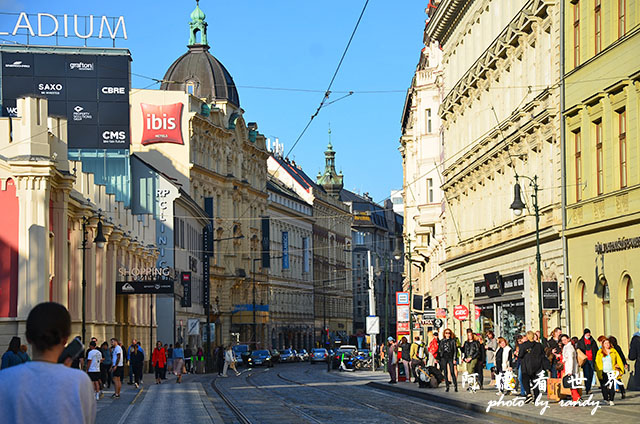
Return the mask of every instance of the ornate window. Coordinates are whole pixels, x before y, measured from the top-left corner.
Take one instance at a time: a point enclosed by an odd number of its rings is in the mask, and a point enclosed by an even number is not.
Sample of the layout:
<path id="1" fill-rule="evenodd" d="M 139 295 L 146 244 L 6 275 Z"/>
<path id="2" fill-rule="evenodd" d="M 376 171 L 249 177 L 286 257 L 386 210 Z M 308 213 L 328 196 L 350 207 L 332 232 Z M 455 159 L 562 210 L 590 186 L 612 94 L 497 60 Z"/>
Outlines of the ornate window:
<path id="1" fill-rule="evenodd" d="M 581 328 L 588 328 L 588 303 L 585 297 L 585 290 L 586 286 L 584 281 L 580 281 L 579 285 L 580 289 L 579 288 L 580 296 L 580 300 L 581 316 L 582 324 Z"/>
<path id="2" fill-rule="evenodd" d="M 626 110 L 622 109 L 618 114 L 619 138 L 619 143 L 620 177 L 620 188 L 625 188 L 627 185 L 627 157 L 626 122 Z"/>
<path id="3" fill-rule="evenodd" d="M 596 55 L 601 52 L 602 48 L 602 19 L 601 4 L 601 0 L 595 0 L 595 20 L 594 24 L 595 24 L 594 30 L 595 38 L 595 53 Z"/>
<path id="4" fill-rule="evenodd" d="M 634 300 L 633 283 L 630 276 L 626 276 L 623 283 L 623 287 L 626 286 L 626 304 L 627 326 L 627 332 L 630 340 L 634 332 L 635 327 L 636 313 Z"/>
<path id="5" fill-rule="evenodd" d="M 195 95 L 195 82 L 193 81 L 187 81 L 186 86 L 186 91 L 188 94 Z"/>
<path id="6" fill-rule="evenodd" d="M 573 6 L 573 39 L 574 47 L 573 45 L 574 55 L 574 67 L 580 66 L 580 5 L 578 1 Z"/>
<path id="7" fill-rule="evenodd" d="M 576 182 L 575 180 L 576 188 L 576 201 L 578 202 L 582 200 L 582 168 L 581 145 L 581 135 L 580 131 L 574 132 L 575 156 L 575 168 Z"/>
<path id="8" fill-rule="evenodd" d="M 618 0 L 618 37 L 620 38 L 625 35 L 626 31 L 626 0 Z"/>
<path id="9" fill-rule="evenodd" d="M 596 169 L 597 173 L 596 177 L 597 181 L 597 195 L 601 195 L 604 191 L 603 162 L 604 162 L 603 153 L 602 136 L 603 138 L 602 125 L 602 120 L 595 122 L 595 130 L 596 152 Z"/>

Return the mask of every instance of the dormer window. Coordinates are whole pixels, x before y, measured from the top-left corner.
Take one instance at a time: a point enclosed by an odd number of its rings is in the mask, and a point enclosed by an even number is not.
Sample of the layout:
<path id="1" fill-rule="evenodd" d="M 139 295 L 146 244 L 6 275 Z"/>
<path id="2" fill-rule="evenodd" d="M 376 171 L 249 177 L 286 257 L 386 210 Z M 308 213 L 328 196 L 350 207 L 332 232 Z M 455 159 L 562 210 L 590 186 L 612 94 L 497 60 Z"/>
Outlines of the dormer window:
<path id="1" fill-rule="evenodd" d="M 191 81 L 188 81 L 186 84 L 186 91 L 188 94 L 195 95 L 195 82 Z"/>

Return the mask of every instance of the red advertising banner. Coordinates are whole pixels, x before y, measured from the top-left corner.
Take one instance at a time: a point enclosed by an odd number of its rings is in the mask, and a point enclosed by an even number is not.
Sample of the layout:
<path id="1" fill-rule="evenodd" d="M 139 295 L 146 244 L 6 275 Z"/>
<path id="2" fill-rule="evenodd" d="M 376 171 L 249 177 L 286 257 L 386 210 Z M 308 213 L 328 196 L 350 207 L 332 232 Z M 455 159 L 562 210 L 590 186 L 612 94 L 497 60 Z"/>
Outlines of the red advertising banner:
<path id="1" fill-rule="evenodd" d="M 409 334 L 409 323 L 407 322 L 398 322 L 397 325 L 397 332 L 399 335 L 404 334 Z"/>
<path id="2" fill-rule="evenodd" d="M 182 137 L 181 120 L 181 116 L 183 107 L 183 103 L 178 103 L 166 105 L 154 105 L 141 103 L 143 118 L 143 131 L 141 144 L 146 145 L 156 143 L 162 143 L 185 144 Z"/>
<path id="3" fill-rule="evenodd" d="M 462 305 L 458 305 L 454 307 L 454 313 L 453 311 L 454 318 L 455 318 L 461 321 L 469 319 L 469 310 L 466 306 Z"/>
<path id="4" fill-rule="evenodd" d="M 436 311 L 436 315 L 435 313 L 436 318 L 441 319 L 446 319 L 447 317 L 447 309 L 445 308 L 437 308 Z"/>

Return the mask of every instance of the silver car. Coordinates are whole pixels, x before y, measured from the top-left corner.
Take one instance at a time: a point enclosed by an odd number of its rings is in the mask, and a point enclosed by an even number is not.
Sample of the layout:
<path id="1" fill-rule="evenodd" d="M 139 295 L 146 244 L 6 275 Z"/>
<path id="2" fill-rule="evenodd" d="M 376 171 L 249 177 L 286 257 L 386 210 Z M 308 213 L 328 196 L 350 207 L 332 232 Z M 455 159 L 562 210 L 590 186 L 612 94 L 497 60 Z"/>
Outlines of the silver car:
<path id="1" fill-rule="evenodd" d="M 326 349 L 322 348 L 314 348 L 311 353 L 309 360 L 311 364 L 312 364 L 316 362 L 326 362 L 329 355 L 329 353 Z"/>

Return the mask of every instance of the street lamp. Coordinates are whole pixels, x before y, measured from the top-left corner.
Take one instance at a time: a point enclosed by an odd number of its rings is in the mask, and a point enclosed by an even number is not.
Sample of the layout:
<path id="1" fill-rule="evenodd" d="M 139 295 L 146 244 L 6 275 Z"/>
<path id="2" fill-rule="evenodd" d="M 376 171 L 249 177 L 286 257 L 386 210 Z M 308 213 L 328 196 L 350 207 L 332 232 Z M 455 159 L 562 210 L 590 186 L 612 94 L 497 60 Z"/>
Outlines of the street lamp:
<path id="1" fill-rule="evenodd" d="M 87 239 L 87 231 L 86 227 L 90 218 L 83 216 L 82 219 L 82 233 L 83 235 L 81 251 L 82 249 L 82 339 L 83 345 L 86 341 L 86 261 Z M 106 239 L 103 233 L 103 229 L 100 212 L 98 214 L 98 222 L 96 236 L 93 241 L 97 246 L 99 248 L 103 248 L 106 242 Z"/>
<path id="2" fill-rule="evenodd" d="M 539 322 L 541 335 L 543 335 L 543 315 L 542 292 L 542 286 L 541 281 L 542 277 L 541 270 L 540 237 L 539 222 L 540 218 L 539 214 L 538 195 L 539 187 L 537 182 L 538 178 L 535 174 L 533 178 L 525 176 L 519 176 L 515 174 L 514 199 L 510 207 L 513 211 L 515 215 L 519 217 L 522 213 L 526 206 L 523 202 L 521 196 L 521 188 L 518 179 L 523 178 L 528 179 L 533 190 L 532 197 L 535 216 L 536 229 L 535 233 L 536 237 L 536 258 L 538 293 L 539 311 Z"/>

